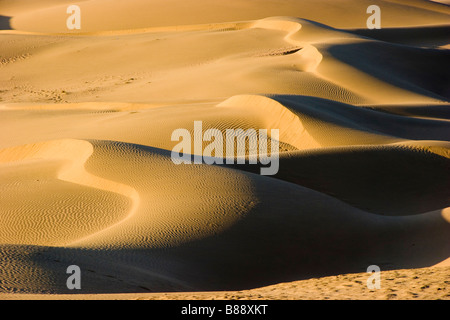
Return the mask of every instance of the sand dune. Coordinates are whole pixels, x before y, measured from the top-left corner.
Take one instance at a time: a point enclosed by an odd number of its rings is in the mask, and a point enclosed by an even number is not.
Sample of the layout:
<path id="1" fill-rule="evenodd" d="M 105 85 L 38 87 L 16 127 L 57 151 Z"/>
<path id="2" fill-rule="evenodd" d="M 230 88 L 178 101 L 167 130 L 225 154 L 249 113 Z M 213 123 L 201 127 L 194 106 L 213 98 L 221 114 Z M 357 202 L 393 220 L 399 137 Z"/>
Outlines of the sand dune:
<path id="1" fill-rule="evenodd" d="M 68 1 L 0 0 L 0 253 L 0 298 L 165 299 L 179 298 L 260 299 L 398 298 L 449 299 L 445 279 L 450 251 L 450 91 L 448 37 L 450 8 L 442 3 L 416 0 L 356 1 L 287 1 L 135 0 L 124 1 L 90 0 L 73 2 L 82 9 L 82 30 L 69 31 L 66 27 Z M 279 130 L 279 137 L 268 136 L 268 146 L 279 144 L 279 170 L 275 176 L 260 176 L 260 164 L 232 165 L 174 164 L 170 153 L 178 142 L 171 140 L 173 131 L 182 128 L 197 136 L 210 129 Z M 425 280 L 389 284 L 394 291 L 370 292 L 362 283 L 368 265 L 379 265 L 387 277 L 427 275 Z M 75 293 L 66 287 L 66 267 L 74 263 L 82 267 L 83 285 L 77 297 L 42 295 Z M 366 29 L 367 6 L 377 3 L 382 9 L 382 30 Z M 418 286 L 430 286 L 443 289 L 416 293 Z M 197 132 L 193 122 L 202 120 L 202 132 Z M 245 158 L 254 155 L 247 145 Z"/>
<path id="2" fill-rule="evenodd" d="M 330 4 L 328 0 L 284 1 L 280 3 L 267 0 L 252 0 L 248 1 L 232 0 L 226 3 L 204 0 L 186 0 L 181 3 L 177 0 L 154 0 L 150 1 L 132 0 L 122 1 L 99 0 L 95 1 L 80 1 L 70 2 L 77 4 L 81 7 L 86 18 L 84 28 L 89 31 L 131 29 L 151 27 L 217 23 L 234 21 L 255 20 L 273 16 L 297 16 L 339 28 L 354 27 L 365 27 L 366 16 L 360 14 L 365 12 L 368 6 L 378 2 L 382 3 L 386 11 L 383 23 L 385 27 L 440 24 L 448 23 L 449 8 L 440 4 L 420 0 L 356 1 L 345 1 L 341 4 Z M 14 15 L 12 22 L 13 29 L 43 32 L 66 32 L 65 25 L 60 23 L 56 17 L 61 13 L 65 14 L 67 3 L 56 0 L 41 1 L 37 4 L 32 4 L 31 11 L 27 9 L 32 0 L 3 0 L 4 12 L 8 15 Z"/>

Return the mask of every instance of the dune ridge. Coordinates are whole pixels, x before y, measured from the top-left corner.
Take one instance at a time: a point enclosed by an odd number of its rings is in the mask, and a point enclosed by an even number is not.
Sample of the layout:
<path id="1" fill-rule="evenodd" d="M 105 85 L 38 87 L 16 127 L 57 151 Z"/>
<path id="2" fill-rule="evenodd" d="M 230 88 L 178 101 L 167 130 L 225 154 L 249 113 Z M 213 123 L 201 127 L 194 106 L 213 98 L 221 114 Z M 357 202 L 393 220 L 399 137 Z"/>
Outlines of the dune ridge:
<path id="1" fill-rule="evenodd" d="M 84 166 L 85 162 L 91 155 L 93 151 L 92 145 L 85 141 L 73 140 L 60 140 L 58 141 L 50 141 L 42 143 L 4 149 L 0 151 L 0 163 L 4 164 L 13 163 L 26 163 L 33 160 L 48 161 L 63 160 L 65 163 L 57 173 L 57 179 L 110 192 L 119 194 L 131 199 L 132 205 L 127 215 L 119 221 L 99 231 L 102 232 L 110 228 L 127 220 L 136 210 L 139 205 L 139 194 L 130 186 L 97 177 L 85 171 Z M 36 243 L 32 242 L 26 244 L 44 245 L 48 243 Z M 62 242 L 57 245 L 68 245 L 69 243 Z"/>
<path id="2" fill-rule="evenodd" d="M 68 298 L 73 299 L 211 299 L 279 299 L 399 298 L 448 299 L 446 278 L 450 252 L 450 100 L 448 62 L 449 6 L 422 0 L 301 1 L 233 0 L 225 2 L 206 0 L 107 0 L 65 1 L 0 0 L 0 231 L 0 299 Z M 279 171 L 273 176 L 260 176 L 261 164 L 174 164 L 170 153 L 178 142 L 171 139 L 174 130 L 184 129 L 197 138 L 213 127 L 224 134 L 227 129 L 268 130 L 267 147 L 274 145 L 271 129 L 279 129 Z M 373 264 L 380 266 L 387 289 L 372 292 L 365 287 L 366 269 Z M 82 289 L 74 295 L 66 286 L 66 268 L 74 263 L 82 269 Z M 81 30 L 66 29 L 67 5 L 78 4 L 82 12 Z M 382 10 L 382 30 L 367 30 L 367 8 L 374 3 Z M 253 152 L 247 144 L 244 157 L 248 160 Z M 202 133 L 194 124 L 201 120 Z M 194 147 L 186 153 L 197 155 Z M 202 141 L 202 151 L 210 142 Z"/>

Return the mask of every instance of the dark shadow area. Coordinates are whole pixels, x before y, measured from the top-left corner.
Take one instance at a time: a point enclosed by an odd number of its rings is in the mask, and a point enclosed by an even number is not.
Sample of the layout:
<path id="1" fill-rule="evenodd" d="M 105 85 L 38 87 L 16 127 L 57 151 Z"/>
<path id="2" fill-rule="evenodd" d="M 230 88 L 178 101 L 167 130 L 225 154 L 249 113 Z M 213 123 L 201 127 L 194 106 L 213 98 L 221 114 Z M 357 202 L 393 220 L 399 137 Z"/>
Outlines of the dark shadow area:
<path id="1" fill-rule="evenodd" d="M 273 178 L 297 184 L 334 197 L 352 206 L 371 213 L 388 216 L 416 215 L 436 210 L 450 206 L 450 163 L 448 159 L 432 153 L 420 152 L 416 150 L 392 146 L 349 146 L 345 148 L 339 147 L 313 151 L 301 151 L 287 155 L 279 160 L 279 171 Z M 234 168 L 259 174 L 259 165 L 234 165 Z"/>
<path id="2" fill-rule="evenodd" d="M 375 106 L 368 106 L 365 108 L 370 108 L 378 111 L 404 116 L 414 117 L 418 117 L 438 119 L 443 119 L 450 120 L 450 104 L 445 104 L 441 105 L 427 105 L 405 106 L 391 105 Z"/>
<path id="3" fill-rule="evenodd" d="M 448 258 L 450 244 L 447 240 L 450 233 L 450 224 L 438 215 L 403 217 L 373 217 L 364 214 L 356 215 L 341 212 L 338 202 L 334 216 L 325 216 L 318 211 L 306 212 L 302 209 L 289 213 L 277 206 L 294 194 L 288 193 L 285 198 L 258 206 L 246 217 L 221 234 L 169 248 L 153 249 L 124 248 L 90 249 L 25 246 L 0 246 L 0 256 L 3 270 L 8 271 L 1 275 L 2 292 L 76 294 L 99 293 L 127 293 L 240 290 L 250 289 L 285 282 L 350 273 L 366 272 L 367 267 L 374 264 L 385 270 L 420 268 L 430 266 Z M 81 270 L 81 290 L 69 290 L 66 285 L 69 276 L 66 272 L 69 265 L 78 265 Z"/>
<path id="4" fill-rule="evenodd" d="M 51 247 L 16 245 L 0 245 L 0 259 L 4 272 L 0 274 L 2 292 L 31 293 L 56 293 L 65 294 L 197 291 L 241 290 L 290 281 L 355 272 L 366 272 L 368 266 L 374 264 L 385 270 L 427 267 L 448 258 L 450 247 L 448 239 L 450 224 L 441 216 L 440 212 L 402 217 L 387 217 L 369 214 L 351 207 L 335 199 L 290 183 L 257 175 L 250 175 L 258 202 L 241 218 L 223 230 L 202 238 L 160 248 L 124 246 L 120 248 L 86 249 L 71 247 Z M 78 265 L 81 270 L 81 290 L 69 290 L 66 285 L 69 275 L 66 271 L 69 265 Z M 146 152 L 168 153 L 164 150 L 138 145 L 144 157 Z M 321 169 L 316 166 L 311 169 L 320 176 Z M 114 147 L 113 142 L 103 141 L 106 146 Z M 171 236 L 177 236 L 177 229 L 170 230 Z M 296 171 L 306 171 L 301 166 Z M 146 238 L 152 239 L 150 232 Z M 184 165 L 179 165 L 181 171 Z"/>
<path id="5" fill-rule="evenodd" d="M 450 206 L 450 163 L 446 157 L 427 151 L 428 144 L 424 142 L 424 148 L 416 149 L 397 146 L 351 146 L 352 142 L 348 140 L 349 146 L 313 151 L 298 152 L 280 159 L 279 170 L 275 177 L 287 181 L 330 195 L 354 206 L 372 213 L 388 215 L 418 214 L 443 208 Z M 271 98 L 281 103 L 299 116 L 300 120 L 305 115 L 312 118 L 335 124 L 341 127 L 354 128 L 362 131 L 411 140 L 425 140 L 450 141 L 449 123 L 436 119 L 421 119 L 392 114 L 313 97 L 276 95 Z M 320 142 L 321 132 L 316 126 L 303 122 L 306 131 Z M 259 173 L 258 167 L 235 165 L 239 169 Z M 419 109 L 425 116 L 427 107 L 423 107 Z M 431 115 L 436 115 L 433 109 Z"/>
<path id="6" fill-rule="evenodd" d="M 448 62 L 450 58 L 450 52 L 446 50 L 430 49 L 411 47 L 383 42 L 363 42 L 363 43 L 336 45 L 329 48 L 329 52 L 333 57 L 370 75 L 382 81 L 400 88 L 428 96 L 437 99 L 450 101 L 450 75 Z"/>
<path id="7" fill-rule="evenodd" d="M 449 43 L 450 26 L 424 26 L 422 27 L 400 28 L 386 28 L 369 30 L 371 29 L 363 29 L 345 30 L 348 32 L 358 35 L 382 41 L 413 46 L 425 46 L 435 48 Z"/>
<path id="8" fill-rule="evenodd" d="M 11 24 L 10 23 L 11 17 L 5 16 L 1 16 L 0 14 L 0 30 L 12 30 Z"/>
<path id="9" fill-rule="evenodd" d="M 279 102 L 301 118 L 304 115 L 346 128 L 355 129 L 372 133 L 413 140 L 429 140 L 450 141 L 450 135 L 448 122 L 440 119 L 421 119 L 392 114 L 372 108 L 363 107 L 359 107 L 348 104 L 326 99 L 308 96 L 290 95 L 272 95 L 271 98 Z M 303 123 L 307 131 L 320 143 L 321 142 L 321 129 L 316 126 L 310 125 Z M 421 113 L 426 113 L 423 109 Z"/>

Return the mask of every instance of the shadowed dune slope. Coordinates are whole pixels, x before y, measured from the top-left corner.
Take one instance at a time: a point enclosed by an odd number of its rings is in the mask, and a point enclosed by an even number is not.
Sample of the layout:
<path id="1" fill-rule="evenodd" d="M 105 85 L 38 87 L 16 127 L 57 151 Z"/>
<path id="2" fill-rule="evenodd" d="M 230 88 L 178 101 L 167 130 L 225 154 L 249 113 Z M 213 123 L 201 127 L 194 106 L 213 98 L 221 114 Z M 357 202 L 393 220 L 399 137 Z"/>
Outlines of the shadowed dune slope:
<path id="1" fill-rule="evenodd" d="M 369 265 L 377 265 L 391 276 L 401 268 L 409 276 L 431 272 L 428 267 L 450 263 L 450 95 L 448 30 L 450 10 L 446 5 L 424 0 L 277 0 L 113 0 L 60 1 L 0 0 L 0 299 L 12 297 L 4 294 L 68 294 L 66 268 L 74 263 L 82 269 L 82 288 L 79 298 L 92 298 L 92 294 L 111 294 L 174 291 L 188 292 L 250 289 L 270 285 L 275 287 L 256 290 L 267 295 L 267 290 L 283 291 L 292 298 L 298 297 L 298 283 L 287 289 L 283 282 L 304 280 L 319 286 L 329 283 L 332 275 L 342 290 L 349 273 L 364 273 Z M 229 151 L 235 153 L 240 149 L 226 130 L 236 130 L 239 137 L 250 137 L 270 150 L 271 164 L 278 169 L 274 176 L 260 175 L 261 161 L 256 164 L 221 164 Z M 185 154 L 196 159 L 212 144 L 203 134 L 214 128 L 221 133 L 213 138 L 218 148 L 199 164 L 174 164 L 171 151 L 186 139 Z M 81 9 L 81 30 L 69 31 L 66 26 L 68 4 L 78 4 Z M 366 30 L 367 6 L 380 5 L 382 30 Z M 257 151 L 249 142 L 239 160 L 253 159 Z M 411 297 L 404 285 L 396 283 L 399 297 Z M 176 140 L 175 130 L 180 129 L 190 137 Z M 436 288 L 434 298 L 447 297 Z M 314 297 L 325 298 L 318 288 Z M 432 281 L 443 280 L 441 271 Z M 376 297 L 393 298 L 385 292 Z M 267 129 L 268 138 L 258 136 Z M 207 165 L 213 156 L 218 163 Z M 359 296 L 375 297 L 366 291 Z"/>
<path id="2" fill-rule="evenodd" d="M 86 285 L 85 292 L 113 292 L 142 290 L 131 284 L 138 282 L 142 286 L 151 290 L 166 290 L 170 288 L 204 290 L 215 288 L 226 289 L 250 287 L 292 279 L 340 273 L 344 270 L 359 271 L 368 263 L 375 263 L 387 268 L 423 266 L 433 260 L 437 262 L 443 259 L 448 250 L 445 239 L 449 232 L 448 215 L 440 211 L 402 217 L 387 217 L 366 213 L 318 192 L 278 180 L 224 168 L 202 165 L 185 168 L 168 166 L 168 170 L 180 170 L 174 177 L 193 169 L 201 182 L 191 178 L 183 186 L 162 171 L 150 170 L 161 161 L 170 162 L 162 152 L 144 147 L 100 141 L 94 143 L 94 152 L 86 164 L 86 170 L 108 180 L 118 180 L 132 184 L 141 196 L 141 204 L 135 213 L 105 230 L 82 237 L 71 245 L 58 248 L 2 246 L 12 273 L 39 268 L 40 278 L 50 277 L 70 261 L 75 261 L 92 271 L 93 282 Z M 50 283 L 41 288 L 42 292 L 65 292 L 65 282 L 57 282 L 64 275 L 58 275 L 55 286 Z M 27 264 L 10 253 L 31 250 Z M 202 186 L 216 196 L 207 196 L 209 202 L 198 199 L 206 194 L 199 191 Z M 217 170 L 214 181 L 201 179 Z M 163 199 L 171 194 L 178 195 L 170 203 Z M 205 182 L 216 184 L 215 188 L 206 188 Z M 242 181 L 239 185 L 242 189 L 236 189 L 237 176 Z M 13 289 L 7 285 L 2 290 L 7 292 Z M 111 164 L 107 167 L 102 165 L 106 160 Z M 110 275 L 110 281 L 101 275 Z M 23 282 L 17 287 L 27 287 Z M 235 182 L 229 185 L 225 181 Z"/>

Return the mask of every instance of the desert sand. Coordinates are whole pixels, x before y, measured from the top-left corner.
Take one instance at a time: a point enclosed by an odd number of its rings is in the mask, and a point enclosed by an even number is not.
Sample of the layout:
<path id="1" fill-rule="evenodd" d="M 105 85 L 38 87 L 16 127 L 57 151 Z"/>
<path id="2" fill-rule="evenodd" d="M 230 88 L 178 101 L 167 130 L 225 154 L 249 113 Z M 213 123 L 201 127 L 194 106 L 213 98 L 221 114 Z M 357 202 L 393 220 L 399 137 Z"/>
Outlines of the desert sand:
<path id="1" fill-rule="evenodd" d="M 381 271 L 381 278 L 384 285 L 379 289 L 367 290 L 367 273 L 347 274 L 283 283 L 255 289 L 238 291 L 208 292 L 187 292 L 153 293 L 105 294 L 61 294 L 57 295 L 27 294 L 3 294 L 1 299 L 10 300 L 77 300 L 85 299 L 96 300 L 232 300 L 368 300 L 448 300 L 450 296 L 448 289 L 450 282 L 448 275 L 450 271 L 448 267 L 432 267 L 417 269 L 404 269 L 392 271 Z"/>
<path id="2" fill-rule="evenodd" d="M 450 6 L 425 0 L 304 0 L 229 0 L 108 0 L 64 1 L 0 0 L 0 299 L 235 299 L 449 299 L 448 282 L 450 275 L 450 85 L 449 58 Z M 279 172 L 274 176 L 261 176 L 258 165 L 173 164 L 170 152 L 178 142 L 171 140 L 172 131 L 182 127 L 194 134 L 194 121 L 203 121 L 203 129 L 279 129 Z M 378 265 L 382 271 L 382 290 L 369 290 L 365 284 L 369 265 Z M 82 290 L 68 290 L 66 267 L 75 264 L 82 269 Z M 68 30 L 66 8 L 73 3 L 81 8 L 81 30 Z M 374 3 L 381 8 L 381 30 L 368 30 L 366 8 Z"/>

